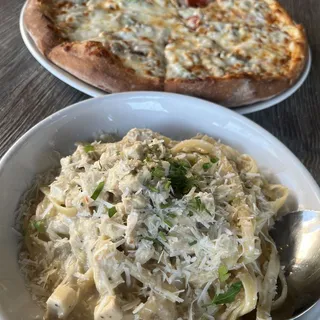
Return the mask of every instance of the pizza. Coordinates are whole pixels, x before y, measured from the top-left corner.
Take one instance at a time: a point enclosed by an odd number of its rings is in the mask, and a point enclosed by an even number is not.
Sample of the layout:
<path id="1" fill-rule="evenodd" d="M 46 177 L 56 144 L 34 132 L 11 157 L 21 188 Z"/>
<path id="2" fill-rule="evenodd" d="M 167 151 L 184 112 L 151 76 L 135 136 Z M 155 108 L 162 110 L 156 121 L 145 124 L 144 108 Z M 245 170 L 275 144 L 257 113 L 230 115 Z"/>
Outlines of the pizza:
<path id="1" fill-rule="evenodd" d="M 147 90 L 175 92 L 204 98 L 230 107 L 239 106 L 267 99 L 280 93 L 292 86 L 299 77 L 305 66 L 307 58 L 307 40 L 302 26 L 296 24 L 276 0 L 68 0 L 28 0 L 24 20 L 27 29 L 41 53 L 58 66 L 84 81 L 107 92 Z"/>

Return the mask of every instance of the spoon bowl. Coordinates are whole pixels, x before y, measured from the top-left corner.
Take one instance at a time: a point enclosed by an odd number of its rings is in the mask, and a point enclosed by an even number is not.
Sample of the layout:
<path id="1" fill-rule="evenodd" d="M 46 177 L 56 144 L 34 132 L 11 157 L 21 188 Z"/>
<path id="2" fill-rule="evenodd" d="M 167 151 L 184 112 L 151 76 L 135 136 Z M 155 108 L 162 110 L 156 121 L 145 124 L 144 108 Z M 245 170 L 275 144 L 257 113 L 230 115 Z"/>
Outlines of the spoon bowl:
<path id="1" fill-rule="evenodd" d="M 286 214 L 276 222 L 270 233 L 276 244 L 280 257 L 280 262 L 286 278 L 288 287 L 288 295 L 283 305 L 273 312 L 272 317 L 277 320 L 290 319 L 296 319 L 312 307 L 320 297 L 320 212 L 307 210 Z"/>

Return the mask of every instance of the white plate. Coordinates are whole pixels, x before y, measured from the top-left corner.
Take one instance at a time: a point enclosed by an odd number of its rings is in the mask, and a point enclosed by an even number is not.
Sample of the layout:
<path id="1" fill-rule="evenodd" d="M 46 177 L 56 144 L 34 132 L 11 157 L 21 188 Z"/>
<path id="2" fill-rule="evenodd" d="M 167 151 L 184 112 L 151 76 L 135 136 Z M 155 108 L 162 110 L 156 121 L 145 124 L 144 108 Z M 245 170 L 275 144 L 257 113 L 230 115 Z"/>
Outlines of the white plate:
<path id="1" fill-rule="evenodd" d="M 228 109 L 203 100 L 177 94 L 145 92 L 113 94 L 81 102 L 60 111 L 40 122 L 20 138 L 5 155 L 0 162 L 0 264 L 0 320 L 32 320 L 40 312 L 24 286 L 24 282 L 17 265 L 17 236 L 11 228 L 14 223 L 14 217 L 22 195 L 32 184 L 34 177 L 38 174 L 46 171 L 57 163 L 56 151 L 63 155 L 71 154 L 76 141 L 92 141 L 98 132 L 118 132 L 121 136 L 134 127 L 146 127 L 177 139 L 191 137 L 200 131 L 217 138 L 243 152 L 251 154 L 256 160 L 261 170 L 270 172 L 276 180 L 290 188 L 290 195 L 298 207 L 320 210 L 320 189 L 312 177 L 302 164 L 285 146 L 269 133 L 250 120 Z M 317 320 L 320 309 L 318 305 L 300 319 L 307 320 Z"/>
<path id="2" fill-rule="evenodd" d="M 44 56 L 40 52 L 26 30 L 23 20 L 24 13 L 26 4 L 25 4 L 22 9 L 20 16 L 20 30 L 22 38 L 26 46 L 35 59 L 46 69 L 55 76 L 67 84 L 80 91 L 90 96 L 95 97 L 99 97 L 107 94 L 107 93 L 95 87 L 90 85 L 67 72 L 57 66 L 51 62 Z M 303 73 L 295 85 L 290 88 L 284 92 L 270 99 L 253 104 L 235 108 L 235 111 L 241 114 L 247 114 L 268 108 L 277 104 L 281 102 L 289 97 L 299 89 L 306 79 L 309 73 L 311 66 L 311 51 L 309 50 L 308 62 Z"/>

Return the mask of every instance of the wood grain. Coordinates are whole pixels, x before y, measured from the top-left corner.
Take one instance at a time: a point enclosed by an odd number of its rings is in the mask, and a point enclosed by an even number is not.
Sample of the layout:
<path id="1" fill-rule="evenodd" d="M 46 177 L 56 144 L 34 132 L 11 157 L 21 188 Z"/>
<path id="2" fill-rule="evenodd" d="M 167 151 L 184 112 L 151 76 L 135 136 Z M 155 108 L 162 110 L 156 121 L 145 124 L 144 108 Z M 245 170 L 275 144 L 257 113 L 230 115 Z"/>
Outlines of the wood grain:
<path id="1" fill-rule="evenodd" d="M 18 25 L 20 11 L 23 4 L 23 0 L 1 0 L 0 21 L 0 145 L 0 158 L 7 150 L 20 136 L 37 123 L 54 112 L 71 104 L 88 98 L 89 97 L 68 86 L 53 76 L 38 64 L 25 47 L 21 38 Z M 280 0 L 297 22 L 302 23 L 306 28 L 312 52 L 314 58 L 311 73 L 307 81 L 299 91 L 287 100 L 272 108 L 249 115 L 248 117 L 272 133 L 291 149 L 306 166 L 318 182 L 320 182 L 320 114 L 318 110 L 320 106 L 320 62 L 317 58 L 320 53 L 320 11 L 319 0 Z"/>

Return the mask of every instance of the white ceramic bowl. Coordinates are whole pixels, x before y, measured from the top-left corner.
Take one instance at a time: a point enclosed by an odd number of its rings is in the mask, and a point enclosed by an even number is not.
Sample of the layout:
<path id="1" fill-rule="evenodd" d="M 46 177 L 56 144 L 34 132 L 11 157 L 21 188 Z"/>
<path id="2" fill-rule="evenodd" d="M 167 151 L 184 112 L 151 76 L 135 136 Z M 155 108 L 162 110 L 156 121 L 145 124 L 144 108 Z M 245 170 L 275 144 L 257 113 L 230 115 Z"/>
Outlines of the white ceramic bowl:
<path id="1" fill-rule="evenodd" d="M 89 141 L 95 138 L 99 131 L 110 132 L 117 132 L 122 136 L 130 129 L 134 127 L 146 127 L 174 138 L 186 138 L 201 132 L 211 135 L 236 148 L 253 156 L 257 161 L 261 169 L 273 174 L 274 178 L 290 188 L 292 203 L 296 203 L 300 208 L 311 208 L 320 210 L 320 191 L 317 185 L 309 173 L 294 155 L 274 137 L 256 124 L 234 112 L 227 109 L 199 99 L 174 94 L 145 92 L 137 92 L 110 95 L 84 101 L 58 112 L 44 120 L 30 130 L 14 144 L 0 162 L 0 202 L 1 206 L 0 217 L 0 319 L 7 320 L 24 320 L 35 319 L 39 313 L 39 309 L 31 299 L 24 286 L 24 280 L 20 274 L 17 262 L 17 237 L 12 228 L 17 209 L 22 195 L 30 186 L 36 175 L 47 170 L 53 166 L 54 155 L 56 151 L 64 155 L 71 153 L 76 141 Z M 320 307 L 317 306 L 302 319 L 315 320 L 320 311 Z"/>

